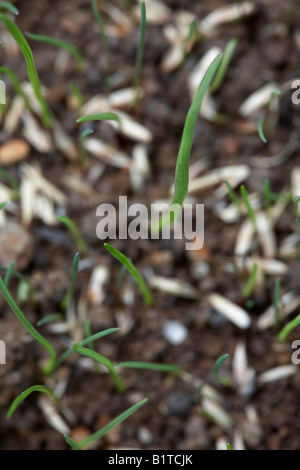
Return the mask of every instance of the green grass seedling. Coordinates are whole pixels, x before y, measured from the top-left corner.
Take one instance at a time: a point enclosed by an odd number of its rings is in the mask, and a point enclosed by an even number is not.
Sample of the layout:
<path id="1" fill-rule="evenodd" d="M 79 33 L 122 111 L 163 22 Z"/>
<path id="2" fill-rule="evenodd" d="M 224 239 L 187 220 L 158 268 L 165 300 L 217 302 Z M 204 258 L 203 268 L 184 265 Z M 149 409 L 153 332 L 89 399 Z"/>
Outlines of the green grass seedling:
<path id="1" fill-rule="evenodd" d="M 222 84 L 224 79 L 230 63 L 234 52 L 237 46 L 238 42 L 239 41 L 235 38 L 231 38 L 227 44 L 224 51 L 223 56 L 222 63 L 221 61 L 220 66 L 210 87 L 210 92 L 213 94 L 217 92 L 220 88 Z"/>
<path id="2" fill-rule="evenodd" d="M 213 369 L 213 376 L 215 381 L 220 384 L 227 387 L 231 386 L 231 380 L 225 377 L 219 377 L 219 372 L 221 367 L 229 356 L 229 354 L 224 354 L 226 355 L 221 356 L 216 362 Z"/>
<path id="3" fill-rule="evenodd" d="M 0 11 L 6 13 L 4 12 L 9 12 L 14 14 L 17 15 L 19 14 L 19 10 L 10 2 L 2 1 L 0 3 Z"/>
<path id="4" fill-rule="evenodd" d="M 95 433 L 81 441 L 80 443 L 77 443 L 67 435 L 65 435 L 66 442 L 68 443 L 73 450 L 81 450 L 83 449 L 95 441 L 102 438 L 105 435 L 112 429 L 121 423 L 128 418 L 145 404 L 149 399 L 144 399 L 139 402 L 131 407 L 114 419 L 101 429 L 95 432 Z"/>
<path id="5" fill-rule="evenodd" d="M 50 111 L 46 102 L 42 94 L 40 80 L 36 69 L 32 52 L 29 45 L 27 41 L 17 26 L 7 16 L 0 12 L 0 20 L 16 41 L 23 55 L 26 62 L 27 68 L 27 73 L 37 99 L 40 103 L 42 116 L 43 124 L 48 127 L 51 125 L 52 120 Z"/>
<path id="6" fill-rule="evenodd" d="M 29 395 L 33 392 L 41 392 L 51 397 L 57 405 L 58 401 L 53 392 L 49 387 L 47 387 L 40 385 L 36 385 L 30 387 L 24 391 L 18 396 L 15 399 L 12 403 L 7 413 L 6 417 L 9 419 L 14 413 L 20 405 L 26 398 Z"/>
<path id="7" fill-rule="evenodd" d="M 92 358 L 95 361 L 106 367 L 110 373 L 113 379 L 116 386 L 118 392 L 121 393 L 125 391 L 125 386 L 122 379 L 120 375 L 115 368 L 115 367 L 111 361 L 105 357 L 94 351 L 90 349 L 82 347 L 80 344 L 76 343 L 73 346 L 74 351 L 84 356 Z"/>
<path id="8" fill-rule="evenodd" d="M 275 283 L 274 293 L 273 298 L 273 304 L 274 312 L 275 324 L 277 325 L 279 324 L 280 316 L 280 309 L 281 311 L 280 304 L 280 287 L 281 285 L 280 278 L 276 278 Z"/>
<path id="9" fill-rule="evenodd" d="M 72 270 L 71 277 L 71 281 L 68 289 L 61 303 L 61 309 L 66 310 L 70 303 L 72 299 L 74 292 L 77 277 L 80 258 L 80 257 L 79 253 L 76 253 L 73 260 Z"/>
<path id="10" fill-rule="evenodd" d="M 103 120 L 110 120 L 117 121 L 121 126 L 121 121 L 118 115 L 114 113 L 106 112 L 108 113 L 97 113 L 84 116 L 78 118 L 76 122 L 78 123 L 94 121 Z"/>
<path id="11" fill-rule="evenodd" d="M 249 297 L 251 294 L 255 284 L 257 272 L 257 265 L 256 263 L 254 264 L 249 277 L 245 286 L 242 294 L 245 299 Z"/>
<path id="12" fill-rule="evenodd" d="M 70 231 L 76 245 L 79 252 L 83 254 L 87 254 L 88 250 L 88 248 L 77 226 L 76 225 L 69 217 L 65 216 L 58 216 L 58 221 L 62 222 Z"/>
<path id="13" fill-rule="evenodd" d="M 267 140 L 264 134 L 263 127 L 265 119 L 263 117 L 259 119 L 257 123 L 258 131 L 259 136 L 262 141 L 262 142 L 267 143 Z"/>
<path id="14" fill-rule="evenodd" d="M 148 370 L 164 372 L 168 372 L 179 373 L 180 371 L 180 367 L 175 365 L 161 364 L 147 362 L 135 361 L 129 362 L 122 362 L 117 364 L 117 367 L 124 368 L 132 368 Z"/>
<path id="15" fill-rule="evenodd" d="M 144 302 L 148 307 L 152 306 L 153 302 L 153 298 L 151 292 L 147 286 L 143 278 L 129 259 L 125 255 L 115 248 L 105 242 L 104 246 L 110 253 L 113 256 L 126 267 L 126 268 L 135 280 L 140 290 L 144 300 Z"/>
<path id="16" fill-rule="evenodd" d="M 174 190 L 174 196 L 171 204 L 182 206 L 188 191 L 189 175 L 189 160 L 192 147 L 195 128 L 202 102 L 205 95 L 214 77 L 222 59 L 222 54 L 219 54 L 213 61 L 208 68 L 200 84 L 187 114 L 185 122 L 176 164 Z M 161 230 L 164 223 L 172 224 L 176 218 L 173 210 L 160 219 L 159 227 L 153 227 L 154 230 Z"/>
<path id="17" fill-rule="evenodd" d="M 251 206 L 248 195 L 247 191 L 244 185 L 243 184 L 240 188 L 241 193 L 244 204 L 247 211 L 248 216 L 251 221 L 253 225 L 254 230 L 256 231 L 256 218 L 255 213 Z"/>
<path id="18" fill-rule="evenodd" d="M 51 374 L 55 368 L 57 356 L 55 351 L 51 344 L 34 328 L 25 316 L 12 297 L 5 284 L 1 276 L 0 277 L 0 290 L 4 298 L 19 320 L 31 335 L 35 339 L 47 349 L 50 355 L 50 359 L 42 371 L 46 374 Z"/>
<path id="19" fill-rule="evenodd" d="M 68 52 L 73 56 L 75 60 L 77 65 L 78 71 L 83 71 L 85 67 L 85 60 L 83 54 L 79 50 L 79 49 L 72 44 L 68 42 L 51 36 L 35 34 L 28 32 L 27 31 L 26 36 L 30 39 L 39 42 L 51 45 Z"/>
<path id="20" fill-rule="evenodd" d="M 288 323 L 280 332 L 278 337 L 281 342 L 285 341 L 285 340 L 292 330 L 297 327 L 300 323 L 300 314 L 298 314 L 295 318 Z"/>
<path id="21" fill-rule="evenodd" d="M 135 66 L 135 76 L 134 81 L 135 97 L 135 101 L 134 106 L 138 106 L 139 94 L 138 88 L 139 90 L 140 81 L 144 51 L 145 38 L 146 24 L 146 7 L 145 2 L 141 2 L 141 16 L 140 23 L 139 38 L 138 47 Z"/>

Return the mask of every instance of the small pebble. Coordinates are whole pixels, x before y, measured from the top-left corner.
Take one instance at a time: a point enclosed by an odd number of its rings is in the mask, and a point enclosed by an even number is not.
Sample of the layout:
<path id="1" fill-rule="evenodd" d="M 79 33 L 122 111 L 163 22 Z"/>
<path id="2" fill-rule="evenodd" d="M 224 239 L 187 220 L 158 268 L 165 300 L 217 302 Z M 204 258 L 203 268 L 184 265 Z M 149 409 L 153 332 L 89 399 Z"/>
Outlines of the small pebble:
<path id="1" fill-rule="evenodd" d="M 188 335 L 188 331 L 186 327 L 181 323 L 175 320 L 170 320 L 172 321 L 168 321 L 164 324 L 163 331 L 163 336 L 173 345 L 179 345 L 186 339 Z"/>
<path id="2" fill-rule="evenodd" d="M 168 413 L 169 415 L 178 416 L 187 416 L 194 403 L 194 400 L 192 396 L 186 393 L 182 392 L 174 392 L 169 395 L 167 399 L 167 405 Z"/>

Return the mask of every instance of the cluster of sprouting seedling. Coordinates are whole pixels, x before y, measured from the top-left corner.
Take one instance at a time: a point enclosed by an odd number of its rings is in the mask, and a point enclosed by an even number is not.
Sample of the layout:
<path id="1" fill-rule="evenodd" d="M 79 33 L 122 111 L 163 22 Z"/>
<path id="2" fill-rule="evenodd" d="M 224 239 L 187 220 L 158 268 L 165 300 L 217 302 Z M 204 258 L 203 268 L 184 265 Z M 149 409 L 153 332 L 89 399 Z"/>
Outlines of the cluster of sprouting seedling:
<path id="1" fill-rule="evenodd" d="M 101 355 L 92 348 L 93 341 L 115 332 L 119 329 L 113 328 L 94 334 L 90 334 L 90 329 L 86 328 L 89 333 L 82 341 L 75 343 L 59 357 L 54 347 L 28 320 L 9 292 L 9 280 L 13 274 L 18 276 L 12 263 L 6 271 L 4 279 L 0 276 L 0 290 L 6 301 L 22 324 L 32 336 L 38 342 L 47 350 L 50 357 L 43 371 L 47 375 L 53 373 L 71 354 L 75 353 L 92 358 L 96 362 L 103 366 L 109 371 L 118 391 L 122 392 L 126 389 L 118 369 L 131 367 L 179 374 L 179 366 L 148 363 L 144 362 L 123 362 L 115 364 L 107 358 Z M 177 159 L 175 176 L 174 193 L 172 204 L 182 205 L 188 192 L 189 172 L 189 162 L 196 122 L 203 99 L 209 88 L 212 93 L 218 90 L 224 77 L 234 49 L 237 43 L 233 38 L 227 46 L 223 56 L 219 54 L 208 68 L 200 84 L 187 114 Z M 26 39 L 14 22 L 7 16 L 7 12 L 14 14 L 18 13 L 17 9 L 8 2 L 0 2 L 0 21 L 12 35 L 18 44 L 26 62 L 28 78 L 41 108 L 41 115 L 44 126 L 51 127 L 52 123 L 51 112 L 42 94 L 40 80 L 36 70 L 32 51 Z M 152 295 L 143 278 L 131 262 L 125 255 L 109 244 L 105 244 L 105 248 L 128 270 L 135 280 L 141 292 L 145 304 L 150 307 L 153 303 Z M 67 443 L 74 449 L 81 449 L 100 438 L 115 426 L 123 421 L 145 404 L 146 398 L 124 412 L 103 428 L 79 443 L 74 442 L 70 437 L 66 436 Z M 68 51 L 76 60 L 78 70 L 83 71 L 85 65 L 84 58 L 78 49 L 69 43 L 52 37 L 26 33 L 29 39 L 43 42 Z M 146 17 L 146 9 L 145 2 L 141 2 L 141 11 L 140 34 L 136 61 L 136 70 L 134 80 L 136 95 L 135 105 L 137 105 L 139 95 L 138 90 L 141 72 L 144 48 Z M 14 400 L 7 414 L 8 418 L 12 415 L 21 403 L 30 393 L 37 391 L 45 393 L 57 402 L 54 392 L 49 388 L 41 385 L 37 385 L 27 389 Z M 95 17 L 98 23 L 106 58 L 106 72 L 109 76 L 110 66 L 110 54 L 103 21 L 97 7 L 96 1 L 92 0 L 92 6 Z M 78 252 L 74 257 L 70 285 L 61 304 L 61 310 L 66 310 L 73 296 L 78 270 L 80 256 Z M 79 252 L 85 254 L 88 248 L 74 222 L 67 217 L 60 217 L 59 221 L 65 224 L 71 232 Z M 9 78 L 16 93 L 23 97 L 27 107 L 31 109 L 30 104 L 14 72 L 8 68 L 0 67 L 0 73 L 5 73 Z M 122 124 L 119 117 L 112 113 L 99 113 L 80 117 L 77 122 L 86 122 L 94 120 L 114 120 Z M 216 381 L 224 385 L 228 385 L 225 379 L 220 379 L 218 375 L 220 368 L 229 355 L 224 355 L 216 362 L 213 373 Z M 84 140 L 93 130 L 85 129 L 81 134 L 79 143 L 81 162 L 85 160 Z M 255 216 L 248 201 L 246 191 L 242 189 L 242 196 L 250 218 L 255 225 Z M 169 213 L 160 220 L 157 230 L 160 230 L 165 223 L 173 223 L 175 219 L 174 212 Z M 75 84 L 70 85 L 77 102 L 83 104 L 83 98 L 80 91 Z M 54 314 L 43 318 L 38 324 L 38 326 L 61 318 L 61 314 Z M 250 277 L 247 287 L 247 292 L 251 291 L 256 275 L 254 270 Z M 194 35 L 196 24 L 194 20 L 191 24 L 190 32 Z M 106 84 L 109 89 L 110 83 L 107 77 Z M 10 178 L 7 173 L 3 177 Z M 5 202 L 0 207 L 5 207 Z M 235 194 L 231 191 L 231 197 Z"/>

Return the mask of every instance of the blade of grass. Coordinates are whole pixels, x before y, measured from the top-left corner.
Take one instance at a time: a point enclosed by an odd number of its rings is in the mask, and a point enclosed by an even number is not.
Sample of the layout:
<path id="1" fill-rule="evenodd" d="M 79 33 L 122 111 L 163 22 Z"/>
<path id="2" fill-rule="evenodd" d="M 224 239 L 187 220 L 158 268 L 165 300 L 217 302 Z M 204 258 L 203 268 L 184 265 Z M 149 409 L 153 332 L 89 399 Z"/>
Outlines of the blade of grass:
<path id="1" fill-rule="evenodd" d="M 15 399 L 12 403 L 6 415 L 8 419 L 12 416 L 22 402 L 33 392 L 41 392 L 51 397 L 57 405 L 58 401 L 53 392 L 51 389 L 42 385 L 36 385 L 30 387 L 24 391 L 17 397 Z"/>
<path id="2" fill-rule="evenodd" d="M 88 345 L 89 343 L 94 341 L 100 338 L 119 330 L 119 328 L 112 328 L 99 332 L 89 337 L 88 337 L 81 341 L 77 343 L 77 344 L 81 346 Z M 57 366 L 60 366 L 74 351 L 73 347 L 72 347 L 68 349 L 58 358 L 57 362 Z"/>
<path id="3" fill-rule="evenodd" d="M 31 83 L 36 96 L 41 106 L 42 118 L 44 125 L 48 127 L 50 126 L 52 121 L 50 111 L 46 102 L 42 95 L 40 82 L 38 74 L 36 69 L 32 52 L 28 43 L 23 35 L 17 26 L 4 14 L 0 13 L 0 20 L 6 28 L 12 35 L 20 48 L 26 62 L 27 70 L 28 77 Z"/>
<path id="4" fill-rule="evenodd" d="M 220 53 L 213 61 L 208 68 L 200 84 L 187 114 L 182 135 L 181 142 L 177 158 L 175 174 L 175 187 L 172 205 L 178 204 L 181 206 L 184 201 L 188 191 L 189 175 L 189 162 L 195 128 L 201 105 L 204 97 L 219 66 L 223 56 Z M 173 223 L 175 219 L 173 210 L 160 219 L 159 226 L 160 231 L 164 223 Z"/>
<path id="5" fill-rule="evenodd" d="M 63 315 L 59 313 L 54 313 L 56 314 L 51 314 L 44 317 L 40 320 L 37 322 L 37 326 L 39 327 L 43 325 L 57 321 L 61 321 L 65 319 L 64 318 Z"/>
<path id="6" fill-rule="evenodd" d="M 110 360 L 96 352 L 90 349 L 80 346 L 79 343 L 75 343 L 73 346 L 74 351 L 84 356 L 89 357 L 93 359 L 107 368 L 111 375 L 113 379 L 116 386 L 118 392 L 122 392 L 125 391 L 125 386 L 123 381 L 120 375 L 116 370 L 113 364 Z"/>
<path id="7" fill-rule="evenodd" d="M 80 117 L 76 122 L 78 123 L 94 121 L 103 120 L 110 120 L 117 121 L 121 126 L 121 121 L 118 115 L 114 113 L 106 112 L 108 113 L 97 113 L 84 116 Z"/>
<path id="8" fill-rule="evenodd" d="M 273 298 L 273 304 L 274 310 L 275 324 L 277 325 L 279 324 L 280 314 L 280 289 L 281 283 L 280 278 L 277 277 L 275 281 L 274 293 Z"/>
<path id="9" fill-rule="evenodd" d="M 35 339 L 47 349 L 50 354 L 50 358 L 43 370 L 44 374 L 48 374 L 52 373 L 56 365 L 57 356 L 55 351 L 51 344 L 34 328 L 25 316 L 12 297 L 7 288 L 1 276 L 0 277 L 0 290 L 4 298 L 19 320 L 31 335 Z"/>
<path id="10" fill-rule="evenodd" d="M 226 355 L 221 356 L 216 362 L 213 369 L 213 376 L 215 381 L 220 384 L 225 386 L 229 386 L 232 384 L 231 383 L 230 379 L 226 378 L 220 378 L 219 376 L 219 372 L 221 367 L 229 356 L 229 354 L 224 354 Z"/>
<path id="11" fill-rule="evenodd" d="M 227 180 L 223 180 L 227 188 L 228 194 L 228 196 L 231 202 L 236 206 L 239 211 L 241 211 L 241 206 L 239 198 L 238 198 L 230 184 Z"/>
<path id="12" fill-rule="evenodd" d="M 224 51 L 222 61 L 213 81 L 210 87 L 210 91 L 212 94 L 216 93 L 219 89 L 223 81 L 227 71 L 234 52 L 239 41 L 235 38 L 231 38 L 227 44 Z"/>
<path id="13" fill-rule="evenodd" d="M 255 263 L 251 271 L 250 275 L 244 288 L 242 294 L 244 298 L 248 298 L 250 296 L 255 284 L 257 272 L 257 264 Z"/>
<path id="14" fill-rule="evenodd" d="M 146 362 L 134 361 L 130 361 L 132 362 L 123 362 L 119 363 L 115 366 L 125 368 L 132 368 L 150 370 L 164 372 L 180 372 L 180 367 L 175 365 L 161 364 Z"/>
<path id="15" fill-rule="evenodd" d="M 66 443 L 70 446 L 72 450 L 81 450 L 81 448 L 71 437 L 66 434 L 64 436 Z"/>
<path id="16" fill-rule="evenodd" d="M 285 340 L 291 331 L 295 328 L 300 324 L 300 314 L 298 314 L 295 318 L 288 323 L 280 332 L 278 337 L 280 342 L 285 341 Z"/>
<path id="17" fill-rule="evenodd" d="M 0 210 L 4 209 L 6 207 L 7 203 L 7 201 L 0 203 Z"/>
<path id="18" fill-rule="evenodd" d="M 79 230 L 76 225 L 69 217 L 65 216 L 58 216 L 58 221 L 62 222 L 70 231 L 76 245 L 79 252 L 83 254 L 87 254 L 88 250 L 87 246 Z"/>
<path id="19" fill-rule="evenodd" d="M 70 82 L 69 85 L 71 91 L 77 102 L 77 107 L 80 109 L 84 104 L 84 98 L 82 93 L 78 86 L 73 82 Z"/>
<path id="20" fill-rule="evenodd" d="M 256 231 L 256 218 L 255 213 L 251 206 L 248 195 L 247 191 L 244 185 L 243 184 L 240 188 L 241 193 L 244 204 L 248 214 L 248 216 L 252 223 L 255 231 Z"/>
<path id="21" fill-rule="evenodd" d="M 138 105 L 139 98 L 139 94 L 138 90 L 140 82 L 141 72 L 144 53 L 145 35 L 146 27 L 146 7 L 145 2 L 141 2 L 141 17 L 140 22 L 139 37 L 137 53 L 135 65 L 135 73 L 134 82 L 133 86 L 135 91 L 135 97 L 134 106 Z"/>
<path id="22" fill-rule="evenodd" d="M 84 165 L 87 160 L 87 153 L 84 146 L 85 139 L 91 134 L 94 132 L 92 129 L 85 129 L 85 130 L 81 132 L 79 140 L 80 161 L 80 165 Z"/>
<path id="23" fill-rule="evenodd" d="M 0 10 L 5 12 L 6 11 L 7 11 L 16 15 L 20 14 L 19 13 L 19 11 L 12 3 L 4 1 L 1 1 L 0 4 Z"/>
<path id="24" fill-rule="evenodd" d="M 68 42 L 51 36 L 35 34 L 26 31 L 25 35 L 30 39 L 39 42 L 51 45 L 60 49 L 66 50 L 68 52 L 73 56 L 76 62 L 79 71 L 83 71 L 85 66 L 85 60 L 83 55 L 77 47 L 72 44 Z"/>
<path id="25" fill-rule="evenodd" d="M 71 281 L 68 289 L 61 303 L 61 309 L 66 310 L 73 296 L 77 277 L 80 258 L 80 257 L 79 253 L 76 253 L 73 259 L 72 270 L 71 277 Z"/>
<path id="26" fill-rule="evenodd" d="M 108 94 L 111 88 L 109 75 L 110 74 L 111 68 L 110 50 L 107 36 L 104 23 L 100 14 L 99 9 L 98 9 L 96 0 L 92 0 L 92 9 L 99 28 L 101 39 L 103 44 L 103 48 L 105 57 L 105 72 L 106 78 L 105 77 L 106 90 Z"/>
<path id="27" fill-rule="evenodd" d="M 96 440 L 102 438 L 106 434 L 112 429 L 121 423 L 128 418 L 144 405 L 149 399 L 144 399 L 132 406 L 124 412 L 114 419 L 101 429 L 97 431 L 83 440 L 78 444 L 74 443 L 81 449 L 87 446 Z M 74 442 L 72 439 L 72 443 Z"/>
<path id="28" fill-rule="evenodd" d="M 4 283 L 8 290 L 9 286 L 10 280 L 14 270 L 15 263 L 12 261 L 9 266 L 5 274 L 4 281 Z"/>
<path id="29" fill-rule="evenodd" d="M 152 295 L 143 278 L 129 259 L 125 255 L 115 248 L 105 242 L 104 246 L 110 253 L 113 256 L 126 267 L 126 268 L 135 280 L 140 290 L 143 297 L 144 302 L 149 308 L 153 303 L 153 299 Z"/>
<path id="30" fill-rule="evenodd" d="M 261 140 L 265 143 L 267 143 L 267 140 L 265 136 L 263 131 L 263 127 L 265 119 L 263 117 L 259 119 L 257 123 L 258 131 L 259 136 Z"/>
<path id="31" fill-rule="evenodd" d="M 2 66 L 0 66 L 0 73 L 3 73 L 7 75 L 9 79 L 16 94 L 22 97 L 24 101 L 27 108 L 31 110 L 30 104 L 27 98 L 17 77 L 13 71 L 8 67 Z"/>

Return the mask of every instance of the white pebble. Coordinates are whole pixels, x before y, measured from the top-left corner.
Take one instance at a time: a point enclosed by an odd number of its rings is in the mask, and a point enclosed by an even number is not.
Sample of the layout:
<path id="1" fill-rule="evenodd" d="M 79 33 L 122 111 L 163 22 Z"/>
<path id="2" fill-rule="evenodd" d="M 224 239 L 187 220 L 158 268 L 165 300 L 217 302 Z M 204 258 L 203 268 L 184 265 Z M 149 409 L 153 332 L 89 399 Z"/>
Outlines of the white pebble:
<path id="1" fill-rule="evenodd" d="M 173 345 L 178 345 L 182 343 L 186 338 L 188 334 L 188 331 L 186 327 L 181 323 L 177 321 L 173 320 L 171 321 L 167 321 L 164 326 L 163 329 L 163 336 Z"/>

